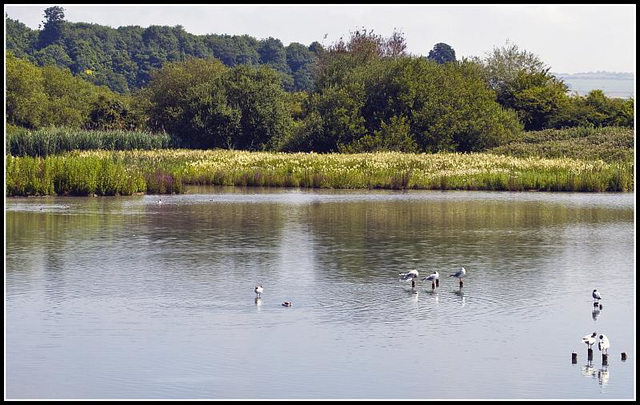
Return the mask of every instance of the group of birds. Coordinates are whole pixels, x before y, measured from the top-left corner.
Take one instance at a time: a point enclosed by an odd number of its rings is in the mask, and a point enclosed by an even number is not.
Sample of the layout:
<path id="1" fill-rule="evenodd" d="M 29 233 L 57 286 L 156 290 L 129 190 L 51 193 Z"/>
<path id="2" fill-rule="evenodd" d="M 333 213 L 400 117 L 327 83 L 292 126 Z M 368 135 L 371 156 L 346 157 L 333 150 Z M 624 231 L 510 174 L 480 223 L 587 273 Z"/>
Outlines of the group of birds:
<path id="1" fill-rule="evenodd" d="M 610 342 L 606 335 L 602 334 L 598 335 L 595 331 L 591 334 L 587 335 L 582 338 L 582 342 L 586 344 L 591 351 L 591 347 L 597 342 L 597 347 L 602 353 L 606 355 L 607 351 L 610 346 Z M 594 300 L 594 306 L 600 305 L 600 301 L 602 298 L 601 293 L 595 288 L 592 293 L 592 297 Z"/>
<path id="2" fill-rule="evenodd" d="M 257 300 L 261 299 L 261 296 L 264 289 L 262 285 L 256 285 L 254 289 L 254 291 L 256 295 L 256 303 L 257 301 Z M 281 305 L 285 307 L 290 307 L 292 306 L 292 302 L 290 301 L 284 301 Z"/>
<path id="3" fill-rule="evenodd" d="M 435 289 L 439 284 L 439 279 L 440 275 L 438 271 L 434 271 L 434 272 L 427 276 L 422 279 L 422 281 L 432 281 L 432 289 Z M 406 273 L 399 273 L 400 279 L 405 280 L 413 280 L 419 277 L 419 273 L 418 270 L 412 270 Z M 466 269 L 462 266 L 458 271 L 454 273 L 449 275 L 449 277 L 454 277 L 462 281 L 462 279 L 466 274 Z"/>
<path id="4" fill-rule="evenodd" d="M 422 279 L 424 281 L 432 281 L 432 288 L 435 289 L 439 284 L 439 278 L 440 276 L 438 271 L 434 271 L 434 272 L 427 276 Z M 399 277 L 403 280 L 413 280 L 419 277 L 419 273 L 418 270 L 412 270 L 406 273 L 399 273 Z M 462 266 L 457 272 L 449 275 L 449 277 L 453 277 L 457 278 L 461 281 L 466 274 L 466 269 Z M 256 285 L 254 289 L 256 296 L 256 300 L 260 299 L 264 289 L 262 285 Z M 288 307 L 292 306 L 292 301 L 283 301 L 282 306 Z"/>
<path id="5" fill-rule="evenodd" d="M 596 332 L 593 332 L 592 334 L 584 336 L 581 341 L 588 345 L 589 350 L 595 344 L 597 340 L 598 348 L 603 354 L 607 354 L 607 351 L 610 346 L 610 342 L 606 335 L 602 334 L 599 335 L 598 340 L 596 337 L 598 336 Z"/>

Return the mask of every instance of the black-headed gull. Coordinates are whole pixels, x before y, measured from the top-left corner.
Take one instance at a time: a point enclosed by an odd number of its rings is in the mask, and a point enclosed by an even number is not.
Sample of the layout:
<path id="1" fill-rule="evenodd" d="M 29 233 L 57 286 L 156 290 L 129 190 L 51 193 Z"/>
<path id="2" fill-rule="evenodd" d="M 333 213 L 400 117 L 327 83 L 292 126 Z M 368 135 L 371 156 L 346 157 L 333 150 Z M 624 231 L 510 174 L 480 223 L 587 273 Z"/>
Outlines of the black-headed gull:
<path id="1" fill-rule="evenodd" d="M 599 301 L 601 299 L 601 295 L 600 292 L 597 291 L 597 289 L 594 289 L 592 293 L 592 296 L 594 300 L 594 302 Z"/>
<path id="2" fill-rule="evenodd" d="M 598 349 L 604 354 L 607 354 L 607 351 L 610 346 L 610 344 L 609 340 L 606 335 L 602 334 L 599 337 L 598 345 Z"/>
<path id="3" fill-rule="evenodd" d="M 399 277 L 403 280 L 412 280 L 418 277 L 419 276 L 419 272 L 416 270 L 412 270 L 406 273 L 399 273 Z"/>
<path id="4" fill-rule="evenodd" d="M 263 289 L 262 285 L 256 285 L 254 291 L 258 297 L 261 297 L 262 291 L 263 293 Z"/>
<path id="5" fill-rule="evenodd" d="M 464 267 L 460 267 L 462 268 L 455 273 L 448 276 L 451 277 L 455 277 L 459 279 L 460 279 L 466 275 L 466 270 Z"/>
<path id="6" fill-rule="evenodd" d="M 439 275 L 438 271 L 435 271 L 428 276 L 422 279 L 422 281 L 431 281 L 432 283 L 432 289 L 435 289 L 437 280 L 439 279 Z"/>
<path id="7" fill-rule="evenodd" d="M 597 334 L 598 333 L 594 332 L 592 334 L 584 336 L 582 339 L 582 342 L 586 344 L 587 344 L 588 348 L 591 349 L 591 346 L 596 343 L 596 338 Z"/>

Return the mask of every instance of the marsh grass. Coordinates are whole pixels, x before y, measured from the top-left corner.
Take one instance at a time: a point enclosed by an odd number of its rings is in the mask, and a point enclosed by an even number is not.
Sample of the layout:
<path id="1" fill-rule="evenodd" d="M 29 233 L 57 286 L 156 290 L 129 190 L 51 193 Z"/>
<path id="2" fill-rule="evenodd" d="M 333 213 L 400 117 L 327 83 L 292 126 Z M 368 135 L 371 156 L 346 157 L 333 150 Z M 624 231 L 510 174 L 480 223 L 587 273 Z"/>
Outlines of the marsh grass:
<path id="1" fill-rule="evenodd" d="M 140 131 L 123 131 L 119 130 L 107 131 L 93 131 L 64 128 L 45 128 L 37 130 L 29 130 L 24 128 L 12 127 L 6 133 L 6 144 L 7 152 L 14 156 L 38 156 L 43 157 L 60 154 L 74 150 L 131 150 L 140 149 L 145 150 L 169 148 L 170 138 L 168 134 L 156 134 Z"/>
<path id="2" fill-rule="evenodd" d="M 202 185 L 360 189 L 406 189 L 540 191 L 580 191 L 593 192 L 633 190 L 633 162 L 620 162 L 608 163 L 602 160 L 589 161 L 567 158 L 516 157 L 484 153 L 465 154 L 453 153 L 431 154 L 411 154 L 395 152 L 348 154 L 284 153 L 217 150 L 192 150 L 173 149 L 149 151 L 78 151 L 56 156 L 41 158 L 7 156 L 7 195 L 41 195 L 54 194 L 77 195 L 127 195 L 139 192 L 154 193 L 182 193 L 185 184 Z"/>
<path id="3" fill-rule="evenodd" d="M 514 142 L 488 150 L 487 153 L 499 154 L 517 157 L 566 158 L 572 158 L 584 160 L 602 160 L 609 163 L 618 162 L 632 162 L 634 158 L 635 133 L 633 128 L 617 127 L 605 127 L 601 128 L 587 127 L 577 127 L 566 129 L 550 129 L 539 131 L 524 132 L 522 138 Z"/>

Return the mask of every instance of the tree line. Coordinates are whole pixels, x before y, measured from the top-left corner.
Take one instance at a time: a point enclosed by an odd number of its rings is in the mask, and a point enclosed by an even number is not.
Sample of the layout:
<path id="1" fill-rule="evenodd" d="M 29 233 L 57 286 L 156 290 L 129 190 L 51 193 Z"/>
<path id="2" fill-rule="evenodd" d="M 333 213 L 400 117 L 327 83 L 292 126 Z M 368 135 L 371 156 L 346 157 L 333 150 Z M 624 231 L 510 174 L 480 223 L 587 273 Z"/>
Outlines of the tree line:
<path id="1" fill-rule="evenodd" d="M 152 71 L 169 62 L 183 61 L 188 58 L 216 58 L 229 67 L 239 65 L 266 65 L 274 69 L 280 76 L 284 88 L 288 91 L 310 90 L 313 81 L 312 76 L 313 65 L 324 48 L 320 43 L 314 42 L 308 46 L 294 42 L 285 47 L 280 40 L 273 38 L 259 39 L 246 35 L 194 35 L 186 32 L 182 26 L 161 26 L 153 25 L 147 28 L 128 26 L 113 28 L 96 24 L 67 22 L 64 18 L 64 8 L 55 6 L 45 9 L 41 30 L 32 30 L 24 24 L 6 16 L 6 49 L 12 51 L 14 55 L 40 66 L 53 65 L 68 68 L 74 75 L 79 76 L 94 84 L 108 86 L 111 90 L 121 93 L 138 90 L 148 84 Z"/>
<path id="2" fill-rule="evenodd" d="M 44 48 L 67 43 L 63 40 L 82 25 L 66 23 L 57 8 L 46 9 L 45 27 L 35 37 L 10 35 L 8 19 L 7 26 L 7 76 L 7 120 L 8 124 L 30 128 L 61 126 L 89 129 L 145 130 L 169 133 L 178 147 L 330 152 L 359 152 L 389 150 L 410 152 L 477 151 L 499 146 L 519 138 L 526 131 L 585 126 L 633 126 L 634 100 L 610 99 L 597 89 L 584 96 L 569 94 L 567 87 L 538 57 L 508 42 L 482 57 L 456 59 L 453 47 L 443 43 L 436 44 L 425 58 L 407 54 L 403 33 L 395 32 L 387 38 L 364 29 L 355 31 L 326 48 L 298 46 L 299 57 L 288 57 L 294 53 L 275 51 L 292 71 L 308 70 L 310 84 L 300 89 L 286 85 L 281 64 L 247 62 L 236 58 L 234 63 L 208 55 L 187 55 L 162 61 L 157 68 L 150 68 L 139 89 L 122 93 L 88 78 L 95 73 L 77 72 L 70 66 L 41 62 L 16 49 L 17 38 Z M 117 30 L 95 25 L 83 24 L 104 32 L 136 30 L 140 27 L 122 27 Z M 157 51 L 168 55 L 171 45 L 164 48 L 152 40 Z M 312 64 L 294 63 L 309 55 L 313 53 Z M 131 49 L 115 40 L 113 50 Z M 156 32 L 173 32 L 167 27 L 157 27 Z M 92 59 L 95 52 L 84 56 Z"/>

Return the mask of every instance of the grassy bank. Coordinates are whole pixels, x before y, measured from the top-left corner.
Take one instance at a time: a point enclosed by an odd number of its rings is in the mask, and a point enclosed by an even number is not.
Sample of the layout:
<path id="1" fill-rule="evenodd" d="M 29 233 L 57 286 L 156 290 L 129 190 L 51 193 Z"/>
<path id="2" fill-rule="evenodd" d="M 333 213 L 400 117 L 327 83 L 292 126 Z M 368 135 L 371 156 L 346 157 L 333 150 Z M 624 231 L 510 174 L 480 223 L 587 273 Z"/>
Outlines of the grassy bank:
<path id="1" fill-rule="evenodd" d="M 578 160 L 567 158 L 550 159 L 535 157 L 524 158 L 484 153 L 470 154 L 407 154 L 394 152 L 351 154 L 336 154 L 252 152 L 220 150 L 171 150 L 146 151 L 80 151 L 42 158 L 7 156 L 7 195 L 48 195 L 57 194 L 80 195 L 128 195 L 139 192 L 154 193 L 180 193 L 186 184 L 206 185 L 298 187 L 307 188 L 383 189 L 496 190 L 522 191 L 526 190 L 549 191 L 631 191 L 633 187 L 633 163 Z"/>
<path id="2" fill-rule="evenodd" d="M 601 128 L 585 127 L 578 127 L 559 130 L 551 129 L 540 131 L 524 132 L 519 140 L 487 151 L 488 153 L 501 154 L 518 157 L 528 157 L 561 158 L 566 157 L 585 160 L 602 160 L 606 162 L 633 162 L 635 133 L 633 128 L 617 127 L 605 127 Z"/>

